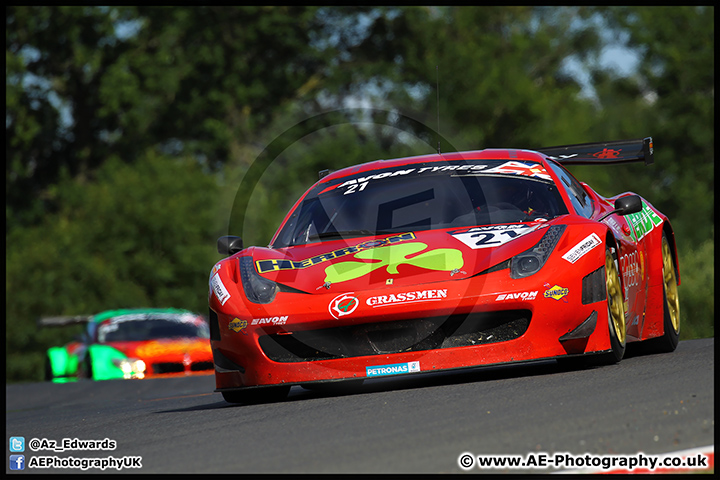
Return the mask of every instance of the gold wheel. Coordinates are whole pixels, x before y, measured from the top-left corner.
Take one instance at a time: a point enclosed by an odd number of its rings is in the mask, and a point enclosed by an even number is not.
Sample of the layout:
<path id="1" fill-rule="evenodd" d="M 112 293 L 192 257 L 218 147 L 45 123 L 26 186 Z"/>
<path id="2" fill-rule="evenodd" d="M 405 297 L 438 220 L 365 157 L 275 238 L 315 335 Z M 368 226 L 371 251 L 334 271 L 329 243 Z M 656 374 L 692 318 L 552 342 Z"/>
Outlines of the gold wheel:
<path id="1" fill-rule="evenodd" d="M 623 303 L 622 288 L 618 272 L 615 261 L 609 249 L 606 253 L 605 267 L 606 275 L 607 300 L 609 315 L 610 317 L 609 322 L 621 347 L 624 347 L 626 339 L 626 329 Z"/>
<path id="2" fill-rule="evenodd" d="M 673 328 L 676 334 L 679 333 L 680 326 L 679 305 L 679 299 L 677 282 L 673 260 L 669 245 L 666 238 L 663 235 L 662 242 L 663 270 L 663 277 L 664 289 L 669 316 Z"/>

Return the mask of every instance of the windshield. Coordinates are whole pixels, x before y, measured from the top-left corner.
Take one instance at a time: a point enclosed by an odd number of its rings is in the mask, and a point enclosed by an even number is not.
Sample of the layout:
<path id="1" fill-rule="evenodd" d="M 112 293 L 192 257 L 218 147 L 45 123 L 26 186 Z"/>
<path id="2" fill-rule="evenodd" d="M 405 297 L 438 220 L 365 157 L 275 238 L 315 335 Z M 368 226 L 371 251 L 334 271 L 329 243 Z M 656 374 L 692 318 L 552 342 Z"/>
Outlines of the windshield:
<path id="1" fill-rule="evenodd" d="M 547 220 L 568 213 L 560 195 L 547 172 L 538 163 L 501 160 L 454 163 L 431 163 L 371 171 L 316 185 L 290 216 L 273 246 L 277 248 L 345 237 L 509 223 Z"/>
<path id="2" fill-rule="evenodd" d="M 169 338 L 209 338 L 209 330 L 207 324 L 203 321 L 199 321 L 197 316 L 191 315 L 161 316 L 141 315 L 117 316 L 101 323 L 98 328 L 98 343 L 125 341 L 139 341 Z"/>

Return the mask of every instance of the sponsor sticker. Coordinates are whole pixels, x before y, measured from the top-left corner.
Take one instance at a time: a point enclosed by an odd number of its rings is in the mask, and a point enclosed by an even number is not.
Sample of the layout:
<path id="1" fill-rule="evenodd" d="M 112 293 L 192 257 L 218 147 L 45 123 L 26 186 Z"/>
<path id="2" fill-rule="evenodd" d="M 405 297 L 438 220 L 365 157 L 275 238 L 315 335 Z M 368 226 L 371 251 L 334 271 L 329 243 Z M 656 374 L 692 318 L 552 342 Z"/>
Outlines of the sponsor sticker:
<path id="1" fill-rule="evenodd" d="M 522 292 L 518 292 L 498 295 L 495 301 L 519 300 L 533 300 L 536 298 L 538 291 L 533 291 L 531 292 L 526 291 Z"/>
<path id="2" fill-rule="evenodd" d="M 375 248 L 395 244 L 407 240 L 415 239 L 415 234 L 411 232 L 392 236 L 381 239 L 368 241 L 352 246 L 346 247 L 302 260 L 298 261 L 294 261 L 287 259 L 269 259 L 256 261 L 257 270 L 260 274 L 272 271 L 285 270 L 301 269 L 316 265 L 327 261 Z"/>
<path id="3" fill-rule="evenodd" d="M 407 176 L 427 173 L 446 172 L 454 173 L 457 172 L 475 172 L 487 168 L 487 165 L 474 165 L 467 164 L 463 165 L 449 165 L 431 166 L 416 168 L 403 169 L 362 176 L 348 180 L 340 184 L 330 186 L 323 190 L 319 195 L 338 189 L 347 189 L 342 193 L 345 195 L 361 192 L 367 187 L 370 182 L 392 177 Z"/>
<path id="4" fill-rule="evenodd" d="M 631 288 L 636 288 L 642 284 L 644 277 L 644 257 L 642 251 L 637 251 L 624 255 L 620 257 L 620 270 L 622 275 L 625 297 L 625 311 L 630 312 L 629 301 L 633 297 L 630 293 Z"/>
<path id="5" fill-rule="evenodd" d="M 340 188 L 347 187 L 347 190 L 342 194 L 347 195 L 362 191 L 366 188 L 370 181 L 396 176 L 407 175 L 416 170 L 413 168 L 404 170 L 390 171 L 349 180 L 334 188 Z"/>
<path id="6" fill-rule="evenodd" d="M 437 290 L 432 290 L 414 291 L 370 297 L 366 300 L 366 304 L 374 308 L 392 305 L 441 300 L 447 298 L 447 289 L 439 289 Z"/>
<path id="7" fill-rule="evenodd" d="M 399 374 L 415 372 L 421 371 L 420 365 L 419 361 L 415 361 L 411 362 L 377 366 L 370 366 L 366 367 L 366 376 L 370 377 Z"/>
<path id="8" fill-rule="evenodd" d="M 603 244 L 597 234 L 593 233 L 592 234 L 583 239 L 566 253 L 561 257 L 564 259 L 572 264 L 573 264 L 583 256 L 596 247 Z"/>
<path id="9" fill-rule="evenodd" d="M 605 221 L 611 229 L 615 232 L 619 234 L 626 234 L 626 233 L 621 226 L 615 219 L 611 217 L 606 217 Z"/>
<path id="10" fill-rule="evenodd" d="M 520 223 L 512 225 L 491 225 L 484 227 L 478 227 L 464 228 L 460 230 L 451 230 L 448 233 L 459 240 L 472 249 L 498 247 L 510 241 L 534 231 L 538 229 L 541 225 L 528 225 Z"/>
<path id="11" fill-rule="evenodd" d="M 662 224 L 663 221 L 643 200 L 642 205 L 642 210 L 637 213 L 625 215 L 625 218 L 631 230 L 631 236 L 636 242 L 639 241 L 656 227 Z"/>
<path id="12" fill-rule="evenodd" d="M 618 158 L 622 149 L 616 149 L 618 150 L 613 149 L 603 148 L 603 150 L 592 154 L 593 157 L 600 158 Z"/>
<path id="13" fill-rule="evenodd" d="M 266 324 L 279 325 L 285 325 L 288 319 L 288 316 L 275 316 L 273 317 L 258 318 L 252 320 L 251 325 L 262 325 Z"/>
<path id="14" fill-rule="evenodd" d="M 520 175 L 543 179 L 544 180 L 553 180 L 547 172 L 540 164 L 534 163 L 528 164 L 516 161 L 509 161 L 501 165 L 493 168 L 482 171 L 485 173 L 507 174 L 516 175 Z"/>
<path id="15" fill-rule="evenodd" d="M 248 323 L 246 320 L 242 320 L 237 318 L 235 318 L 228 324 L 228 328 L 236 332 L 236 333 L 241 331 L 245 329 L 247 327 Z M 243 332 L 244 335 L 247 332 Z"/>
<path id="16" fill-rule="evenodd" d="M 209 276 L 208 281 L 209 286 L 212 287 L 212 279 L 214 275 L 220 271 L 221 267 L 221 262 L 215 264 L 212 269 Z"/>
<path id="17" fill-rule="evenodd" d="M 371 174 L 350 179 L 344 182 L 329 186 L 318 194 L 322 195 L 335 190 L 343 191 L 344 196 L 365 191 L 370 183 L 388 178 L 403 177 L 444 172 L 457 176 L 464 175 L 488 174 L 495 175 L 519 175 L 551 181 L 551 177 L 541 164 L 534 162 L 527 163 L 511 160 L 490 168 L 484 164 L 456 164 L 429 166 L 417 168 L 408 168 Z"/>
<path id="18" fill-rule="evenodd" d="M 568 288 L 561 287 L 557 284 L 551 287 L 549 283 L 545 283 L 544 285 L 547 289 L 543 294 L 545 298 L 551 298 L 557 301 L 563 299 L 564 302 L 567 303 L 567 299 L 565 298 L 569 292 Z"/>
<path id="19" fill-rule="evenodd" d="M 216 296 L 221 305 L 224 305 L 231 296 L 221 280 L 219 274 L 215 274 L 212 278 L 210 284 L 212 290 Z"/>
<path id="20" fill-rule="evenodd" d="M 356 297 L 352 295 L 353 291 L 348 293 L 339 295 L 329 302 L 328 309 L 329 313 L 336 319 L 353 313 L 357 308 L 360 302 Z"/>

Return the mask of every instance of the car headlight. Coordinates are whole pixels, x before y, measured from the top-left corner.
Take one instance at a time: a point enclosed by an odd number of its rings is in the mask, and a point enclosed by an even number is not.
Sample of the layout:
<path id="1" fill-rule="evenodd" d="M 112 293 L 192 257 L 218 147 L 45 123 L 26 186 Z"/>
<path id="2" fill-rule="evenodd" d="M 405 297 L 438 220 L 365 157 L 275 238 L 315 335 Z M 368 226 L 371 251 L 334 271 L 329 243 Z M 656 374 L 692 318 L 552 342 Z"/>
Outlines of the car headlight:
<path id="1" fill-rule="evenodd" d="M 510 274 L 513 279 L 523 278 L 537 273 L 542 267 L 547 260 L 557 244 L 566 227 L 565 225 L 556 225 L 548 228 L 539 242 L 532 248 L 513 257 L 511 261 L 511 269 Z"/>
<path id="2" fill-rule="evenodd" d="M 241 278 L 242 284 L 247 298 L 253 303 L 266 304 L 273 301 L 279 288 L 276 283 L 261 277 L 255 270 L 252 257 L 242 257 L 239 259 Z"/>
<path id="3" fill-rule="evenodd" d="M 113 359 L 113 364 L 122 370 L 124 378 L 144 378 L 146 369 L 146 365 L 144 361 L 139 359 L 129 358 L 123 358 L 121 359 Z"/>

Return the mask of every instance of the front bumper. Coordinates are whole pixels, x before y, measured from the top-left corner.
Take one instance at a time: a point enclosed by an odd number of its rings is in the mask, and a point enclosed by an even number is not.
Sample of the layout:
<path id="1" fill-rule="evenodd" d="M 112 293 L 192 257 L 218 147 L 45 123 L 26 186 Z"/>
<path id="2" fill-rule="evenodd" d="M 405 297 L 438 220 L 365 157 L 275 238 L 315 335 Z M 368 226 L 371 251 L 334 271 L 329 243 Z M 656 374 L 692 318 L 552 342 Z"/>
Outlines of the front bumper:
<path id="1" fill-rule="evenodd" d="M 607 309 L 604 295 L 587 296 L 587 281 L 568 276 L 557 284 L 542 282 L 537 276 L 507 282 L 507 272 L 502 271 L 468 279 L 403 288 L 385 288 L 360 292 L 327 293 L 318 295 L 280 294 L 272 305 L 260 305 L 211 302 L 210 317 L 217 392 L 251 387 L 364 378 L 375 376 L 435 371 L 527 361 L 609 351 L 611 347 L 607 325 Z M 428 291 L 420 300 L 414 299 Z"/>

